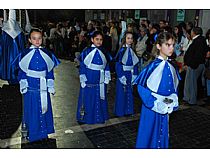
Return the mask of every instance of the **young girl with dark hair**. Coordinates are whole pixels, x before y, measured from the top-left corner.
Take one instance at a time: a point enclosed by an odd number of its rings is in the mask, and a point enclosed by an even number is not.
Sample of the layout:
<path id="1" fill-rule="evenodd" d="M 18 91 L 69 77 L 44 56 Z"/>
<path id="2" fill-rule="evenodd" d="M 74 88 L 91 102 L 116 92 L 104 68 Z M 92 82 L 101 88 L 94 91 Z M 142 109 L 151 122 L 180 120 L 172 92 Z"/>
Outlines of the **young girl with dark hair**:
<path id="1" fill-rule="evenodd" d="M 178 72 L 172 65 L 168 59 L 168 57 L 172 55 L 174 47 L 175 39 L 171 33 L 165 32 L 161 32 L 158 36 L 156 43 L 156 46 L 159 51 L 159 56 L 147 66 L 145 67 L 136 79 L 135 82 L 137 85 L 139 94 L 142 100 L 142 107 L 141 111 L 139 127 L 137 137 L 136 148 L 168 148 L 168 133 L 169 135 L 168 128 L 169 124 L 168 122 L 169 114 L 178 108 L 179 103 L 178 102 L 177 89 L 179 81 L 179 77 Z"/>
<path id="2" fill-rule="evenodd" d="M 132 115 L 134 112 L 134 108 L 133 110 L 134 105 L 133 100 L 133 82 L 136 77 L 137 77 L 138 73 L 138 64 L 139 60 L 132 48 L 133 42 L 133 36 L 132 32 L 125 32 L 124 36 L 122 39 L 122 46 L 119 50 L 115 58 L 116 64 L 117 83 L 116 86 L 116 96 L 115 101 L 114 114 L 117 116 Z"/>
<path id="3" fill-rule="evenodd" d="M 54 83 L 54 75 L 53 70 L 60 62 L 52 53 L 42 47 L 41 48 L 42 42 L 42 37 L 43 39 L 42 32 L 38 29 L 32 29 L 29 34 L 29 41 L 32 45 L 30 47 L 25 49 L 16 59 L 19 64 L 19 69 L 18 78 L 20 86 L 20 91 L 22 95 L 23 93 L 24 99 L 24 103 L 23 120 L 22 122 L 24 129 L 25 127 L 28 133 L 27 139 L 28 138 L 30 142 L 40 140 L 48 137 L 48 134 L 54 133 L 54 128 L 52 108 L 50 97 L 50 94 L 55 94 Z"/>
<path id="4" fill-rule="evenodd" d="M 111 78 L 109 67 L 109 62 L 111 59 L 107 52 L 105 50 L 102 46 L 103 38 L 103 34 L 99 31 L 95 31 L 92 35 L 91 40 L 92 44 L 91 46 L 84 49 L 81 53 L 80 58 L 79 56 L 80 64 L 79 72 L 80 82 L 80 92 L 78 101 L 77 114 L 77 121 L 83 123 L 89 124 L 104 123 L 108 118 L 107 96 L 106 93 L 106 85 L 110 82 Z"/>

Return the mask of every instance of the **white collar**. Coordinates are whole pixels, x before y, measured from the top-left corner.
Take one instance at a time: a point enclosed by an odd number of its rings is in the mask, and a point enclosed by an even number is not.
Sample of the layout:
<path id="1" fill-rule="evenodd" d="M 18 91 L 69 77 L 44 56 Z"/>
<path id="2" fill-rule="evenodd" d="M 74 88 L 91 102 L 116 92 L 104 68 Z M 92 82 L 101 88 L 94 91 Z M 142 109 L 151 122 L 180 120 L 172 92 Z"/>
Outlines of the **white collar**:
<path id="1" fill-rule="evenodd" d="M 97 48 L 93 43 L 91 46 L 92 47 Z"/>
<path id="2" fill-rule="evenodd" d="M 37 47 L 33 45 L 32 46 L 31 44 L 30 49 L 38 48 L 39 49 L 44 47 L 41 46 Z"/>
<path id="3" fill-rule="evenodd" d="M 125 66 L 126 65 L 128 58 L 128 53 L 130 49 L 133 64 L 133 66 L 136 65 L 139 61 L 138 57 L 136 55 L 134 52 L 131 47 L 126 47 L 126 50 L 122 58 L 122 62 Z"/>
<path id="4" fill-rule="evenodd" d="M 201 36 L 199 35 L 197 35 L 193 37 L 192 40 L 196 39 L 198 36 Z"/>
<path id="5" fill-rule="evenodd" d="M 19 66 L 21 69 L 22 70 L 26 73 L 27 73 L 29 69 L 29 65 L 33 56 L 35 52 L 35 49 L 32 49 L 28 54 L 23 57 L 19 63 Z M 40 54 L 46 63 L 48 70 L 49 73 L 53 68 L 54 66 L 54 63 L 50 57 L 39 48 L 39 50 Z M 29 48 L 33 47 L 31 48 L 35 48 L 36 47 L 32 46 Z"/>
<path id="6" fill-rule="evenodd" d="M 84 62 L 84 63 L 88 68 L 93 69 L 93 67 L 96 67 L 96 64 L 93 64 L 92 61 L 96 52 L 97 51 L 98 51 L 103 63 L 103 65 L 105 68 L 107 61 L 104 54 L 101 52 L 101 50 L 96 47 L 94 48 L 96 49 L 94 49 L 85 57 Z M 92 44 L 91 47 L 93 47 L 96 46 Z"/>
<path id="7" fill-rule="evenodd" d="M 163 60 L 166 60 L 164 61 L 168 60 L 168 57 L 165 59 L 161 56 L 160 55 L 156 58 Z"/>
<path id="8" fill-rule="evenodd" d="M 147 87 L 154 92 L 157 92 L 161 81 L 163 72 L 166 62 L 168 63 L 173 79 L 174 83 L 174 89 L 176 90 L 178 86 L 179 81 L 177 76 L 175 68 L 168 62 L 166 61 L 168 60 L 163 60 L 163 57 L 159 56 L 158 55 L 158 59 L 161 59 L 162 60 L 160 64 L 155 68 L 153 72 L 152 72 L 147 80 Z"/>

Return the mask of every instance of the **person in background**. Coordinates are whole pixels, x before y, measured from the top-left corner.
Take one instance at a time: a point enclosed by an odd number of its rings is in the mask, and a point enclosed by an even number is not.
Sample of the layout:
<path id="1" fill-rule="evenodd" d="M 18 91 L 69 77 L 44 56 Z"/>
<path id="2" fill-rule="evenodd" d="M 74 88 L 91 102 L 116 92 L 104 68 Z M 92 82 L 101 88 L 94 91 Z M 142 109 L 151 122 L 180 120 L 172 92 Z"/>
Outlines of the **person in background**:
<path id="1" fill-rule="evenodd" d="M 143 67 L 143 60 L 142 55 L 146 50 L 147 44 L 146 46 L 146 41 L 148 38 L 147 34 L 147 30 L 146 26 L 144 27 L 140 27 L 139 32 L 140 30 L 140 36 L 137 40 L 136 48 L 135 48 L 137 55 L 139 59 L 139 70 L 141 71 Z"/>
<path id="2" fill-rule="evenodd" d="M 210 105 L 210 29 L 208 29 L 208 31 L 206 33 L 206 41 L 208 48 L 208 52 L 206 58 L 206 68 L 205 73 L 206 81 L 207 95 L 207 105 Z"/>
<path id="3" fill-rule="evenodd" d="M 206 39 L 202 36 L 203 30 L 202 32 L 202 28 L 198 27 L 194 27 L 191 31 L 192 42 L 189 46 L 184 56 L 184 69 L 186 70 L 186 74 L 184 86 L 184 95 L 183 99 L 187 104 L 192 105 L 196 105 L 197 103 L 197 81 L 199 77 L 201 77 L 203 82 L 203 76 L 205 68 L 205 61 L 206 55 L 208 51 L 208 47 L 206 43 Z M 204 82 L 203 83 L 204 86 Z"/>

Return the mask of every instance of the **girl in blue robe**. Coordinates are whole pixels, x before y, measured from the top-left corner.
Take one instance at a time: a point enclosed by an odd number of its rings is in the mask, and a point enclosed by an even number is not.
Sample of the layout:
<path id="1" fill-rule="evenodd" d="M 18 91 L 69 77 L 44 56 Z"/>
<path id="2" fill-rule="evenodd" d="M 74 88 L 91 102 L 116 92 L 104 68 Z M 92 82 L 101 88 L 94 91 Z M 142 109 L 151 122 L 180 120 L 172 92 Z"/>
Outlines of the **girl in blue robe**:
<path id="1" fill-rule="evenodd" d="M 169 127 L 169 114 L 178 108 L 177 86 L 180 78 L 179 77 L 178 72 L 172 65 L 168 60 L 168 56 L 172 56 L 175 39 L 171 34 L 167 32 L 159 33 L 156 43 L 157 48 L 159 51 L 159 56 L 147 66 L 143 70 L 136 79 L 135 82 L 138 88 L 138 92 L 142 100 L 142 107 L 141 111 L 139 127 L 137 137 L 136 148 L 168 148 L 169 136 L 168 125 Z"/>
<path id="2" fill-rule="evenodd" d="M 40 30 L 36 29 L 32 29 L 29 35 L 29 41 L 32 45 L 28 48 L 23 51 L 17 58 L 17 59 L 14 63 L 18 61 L 19 65 L 19 69 L 18 78 L 20 85 L 20 91 L 24 97 L 24 106 L 23 119 L 22 123 L 25 124 L 28 132 L 28 138 L 30 142 L 42 139 L 47 138 L 49 133 L 54 133 L 54 127 L 52 109 L 50 97 L 50 93 L 53 94 L 55 93 L 54 86 L 54 75 L 53 70 L 60 62 L 52 53 L 41 47 L 42 41 L 42 34 Z"/>
<path id="3" fill-rule="evenodd" d="M 110 57 L 106 51 L 102 48 L 103 34 L 99 31 L 95 31 L 92 36 L 91 39 L 92 44 L 91 47 L 88 47 L 83 50 L 79 58 L 80 62 L 79 74 L 80 80 L 80 91 L 78 101 L 77 114 L 77 118 L 78 122 L 89 124 L 104 123 L 107 119 L 108 121 L 108 113 L 107 96 L 106 91 L 107 85 L 111 79 L 110 71 L 109 66 Z"/>
<path id="4" fill-rule="evenodd" d="M 116 62 L 116 72 L 117 76 L 116 91 L 116 96 L 115 100 L 114 113 L 116 116 L 120 116 L 129 115 L 134 113 L 133 90 L 133 82 L 136 77 L 137 77 L 138 73 L 138 64 L 139 60 L 138 58 L 131 47 L 132 47 L 133 41 L 133 34 L 130 32 L 125 32 L 124 36 L 122 40 L 122 46 L 119 50 L 115 58 Z"/>

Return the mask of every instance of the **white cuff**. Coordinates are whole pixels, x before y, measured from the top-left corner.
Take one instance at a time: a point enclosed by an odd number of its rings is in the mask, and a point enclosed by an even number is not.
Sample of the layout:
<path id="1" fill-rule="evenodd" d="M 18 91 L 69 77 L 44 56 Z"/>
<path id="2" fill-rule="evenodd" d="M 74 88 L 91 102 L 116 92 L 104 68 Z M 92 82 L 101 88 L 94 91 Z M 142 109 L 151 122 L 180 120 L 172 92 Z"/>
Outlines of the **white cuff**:
<path id="1" fill-rule="evenodd" d="M 105 78 L 109 79 L 110 80 L 111 80 L 111 76 L 110 71 L 105 71 Z"/>
<path id="2" fill-rule="evenodd" d="M 105 71 L 105 79 L 104 83 L 107 84 L 108 84 L 111 79 L 111 76 L 110 71 Z"/>
<path id="3" fill-rule="evenodd" d="M 84 74 L 82 74 L 78 77 L 80 77 L 80 82 L 84 82 L 87 81 L 86 75 Z"/>
<path id="4" fill-rule="evenodd" d="M 127 85 L 126 80 L 127 82 L 127 80 L 125 76 L 121 76 L 123 77 L 119 78 L 120 82 L 124 85 Z"/>
<path id="5" fill-rule="evenodd" d="M 19 83 L 20 85 L 20 93 L 23 94 L 27 92 L 27 90 L 28 84 L 27 79 L 21 79 Z"/>
<path id="6" fill-rule="evenodd" d="M 54 88 L 54 80 L 52 79 L 47 79 L 47 87 L 50 88 Z"/>

